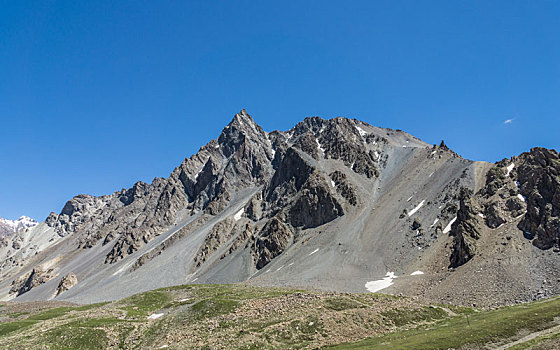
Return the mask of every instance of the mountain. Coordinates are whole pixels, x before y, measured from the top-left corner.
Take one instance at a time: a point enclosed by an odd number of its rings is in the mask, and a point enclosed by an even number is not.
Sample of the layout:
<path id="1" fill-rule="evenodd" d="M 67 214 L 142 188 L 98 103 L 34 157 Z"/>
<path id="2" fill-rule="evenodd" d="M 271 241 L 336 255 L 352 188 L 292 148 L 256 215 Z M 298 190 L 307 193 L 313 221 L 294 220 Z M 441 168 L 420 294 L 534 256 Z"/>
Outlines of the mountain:
<path id="1" fill-rule="evenodd" d="M 26 216 L 22 216 L 16 220 L 12 220 L 4 219 L 0 217 L 0 237 L 5 236 L 23 229 L 30 228 L 38 224 L 38 222 L 31 218 Z"/>
<path id="2" fill-rule="evenodd" d="M 266 132 L 242 109 L 217 137 L 181 163 L 167 178 L 155 178 L 150 184 L 138 182 L 128 189 L 98 197 L 83 194 L 70 199 L 61 210 L 27 232 L 23 243 L 16 250 L 10 235 L 0 250 L 0 297 L 6 300 L 63 300 L 79 302 L 114 300 L 154 288 L 189 283 L 242 283 L 265 286 L 299 286 L 343 292 L 377 291 L 418 296 L 429 301 L 448 301 L 485 306 L 515 303 L 560 294 L 559 276 L 560 161 L 557 151 L 538 148 L 495 164 L 465 160 L 444 144 L 430 145 L 402 131 L 375 127 L 361 121 L 344 118 L 325 120 L 318 117 L 306 118 L 287 132 Z"/>

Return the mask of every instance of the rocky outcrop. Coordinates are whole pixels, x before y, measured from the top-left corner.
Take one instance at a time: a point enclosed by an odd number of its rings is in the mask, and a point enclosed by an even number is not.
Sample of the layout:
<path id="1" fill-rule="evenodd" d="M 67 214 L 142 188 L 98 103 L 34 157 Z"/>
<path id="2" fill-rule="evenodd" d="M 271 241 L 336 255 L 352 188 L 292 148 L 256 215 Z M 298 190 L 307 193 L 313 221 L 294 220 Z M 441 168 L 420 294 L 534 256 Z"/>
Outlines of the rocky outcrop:
<path id="1" fill-rule="evenodd" d="M 74 286 L 78 283 L 78 279 L 76 275 L 72 272 L 71 272 L 62 278 L 56 290 L 56 296 L 60 295 Z"/>
<path id="2" fill-rule="evenodd" d="M 274 217 L 265 225 L 259 233 L 259 237 L 255 242 L 252 250 L 255 260 L 256 268 L 261 269 L 277 256 L 283 252 L 290 243 L 293 238 L 292 233 L 288 226 L 276 217 Z"/>
<path id="3" fill-rule="evenodd" d="M 348 201 L 351 205 L 356 206 L 358 202 L 357 197 L 358 199 L 357 192 L 355 186 L 350 183 L 347 178 L 346 174 L 345 174 L 339 170 L 335 170 L 337 171 L 332 172 L 329 176 L 333 183 L 338 193 Z"/>
<path id="4" fill-rule="evenodd" d="M 20 277 L 13 281 L 9 293 L 12 294 L 21 295 L 29 291 L 35 287 L 45 283 L 56 276 L 54 273 L 52 268 L 48 268 L 43 266 L 37 266 L 30 272 Z"/>
<path id="5" fill-rule="evenodd" d="M 324 147 L 325 158 L 339 159 L 343 161 L 345 165 L 349 167 L 356 173 L 365 175 L 368 178 L 377 177 L 379 173 L 375 163 L 377 159 L 374 152 L 366 149 L 362 136 L 359 131 L 351 120 L 343 118 L 336 118 L 328 122 L 325 127 L 325 131 L 320 134 L 319 141 Z M 365 143 L 371 139 L 366 138 Z"/>
<path id="6" fill-rule="evenodd" d="M 318 142 L 311 132 L 306 132 L 296 140 L 293 146 L 297 148 L 310 155 L 313 159 L 318 160 L 319 156 L 318 147 Z"/>
<path id="7" fill-rule="evenodd" d="M 560 248 L 560 158 L 557 151 L 541 148 L 533 148 L 530 152 L 524 153 L 517 157 L 502 160 L 487 172 L 485 186 L 474 196 L 467 196 L 462 190 L 461 195 L 461 205 L 457 214 L 457 219 L 452 228 L 452 232 L 454 236 L 451 266 L 455 267 L 464 264 L 475 255 L 475 241 L 479 235 L 476 225 L 477 220 L 473 213 L 479 212 L 487 227 L 491 229 L 497 229 L 505 224 L 519 221 L 517 225 L 525 238 L 530 239 L 535 246 L 541 249 Z"/>
<path id="8" fill-rule="evenodd" d="M 330 192 L 327 182 L 319 172 L 315 171 L 308 178 L 301 190 L 298 198 L 288 212 L 289 221 L 293 227 L 312 228 L 327 223 L 344 214 L 342 207 Z"/>
<path id="9" fill-rule="evenodd" d="M 228 218 L 216 224 L 215 224 L 199 249 L 194 259 L 197 268 L 198 267 L 207 260 L 210 255 L 215 251 L 224 243 L 229 240 L 234 232 L 234 223 L 235 225 L 234 219 Z"/>
<path id="10" fill-rule="evenodd" d="M 519 228 L 524 231 L 529 238 L 534 238 L 532 243 L 536 246 L 542 249 L 548 249 L 554 247 L 560 247 L 560 159 L 558 151 L 541 148 L 533 148 L 530 152 L 522 154 L 519 158 L 521 162 L 516 171 L 518 181 L 520 185 L 520 191 L 527 205 L 527 212 L 519 224 Z"/>
<path id="11" fill-rule="evenodd" d="M 462 265 L 469 261 L 476 253 L 476 245 L 475 241 L 481 236 L 477 227 L 477 223 L 476 214 L 471 201 L 471 191 L 465 188 L 462 188 L 459 196 L 460 204 L 456 219 L 451 228 L 450 234 L 453 236 L 453 240 L 452 253 L 450 259 L 450 267 L 457 267 Z"/>

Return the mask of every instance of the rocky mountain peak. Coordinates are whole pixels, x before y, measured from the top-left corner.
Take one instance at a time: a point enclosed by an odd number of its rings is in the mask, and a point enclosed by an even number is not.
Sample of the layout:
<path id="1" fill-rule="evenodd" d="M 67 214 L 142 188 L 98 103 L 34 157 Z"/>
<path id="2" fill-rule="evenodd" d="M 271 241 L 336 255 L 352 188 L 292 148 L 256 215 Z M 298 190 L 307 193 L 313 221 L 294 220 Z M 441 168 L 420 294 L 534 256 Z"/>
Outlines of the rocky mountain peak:
<path id="1" fill-rule="evenodd" d="M 0 217 L 0 237 L 16 232 L 20 230 L 33 227 L 39 223 L 37 221 L 27 216 L 22 216 L 16 220 L 12 220 L 4 219 Z"/>

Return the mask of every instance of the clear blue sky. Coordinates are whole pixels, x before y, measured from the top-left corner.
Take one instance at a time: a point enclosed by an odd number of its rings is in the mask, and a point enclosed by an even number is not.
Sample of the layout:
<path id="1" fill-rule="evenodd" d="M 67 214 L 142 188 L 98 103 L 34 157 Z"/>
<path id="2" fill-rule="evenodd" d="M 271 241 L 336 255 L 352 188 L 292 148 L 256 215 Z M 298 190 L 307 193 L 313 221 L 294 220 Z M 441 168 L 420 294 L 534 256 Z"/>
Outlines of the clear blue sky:
<path id="1" fill-rule="evenodd" d="M 286 130 L 307 116 L 358 118 L 377 126 L 402 129 L 432 144 L 444 140 L 457 152 L 468 159 L 494 161 L 524 152 L 534 145 L 560 149 L 560 1 L 392 1 L 120 1 L 0 1 L 0 217 L 13 218 L 26 214 L 43 221 L 50 211 L 60 211 L 66 200 L 79 193 L 108 194 L 141 180 L 149 182 L 156 176 L 167 176 L 182 160 L 218 134 L 240 108 L 245 108 L 265 130 Z"/>

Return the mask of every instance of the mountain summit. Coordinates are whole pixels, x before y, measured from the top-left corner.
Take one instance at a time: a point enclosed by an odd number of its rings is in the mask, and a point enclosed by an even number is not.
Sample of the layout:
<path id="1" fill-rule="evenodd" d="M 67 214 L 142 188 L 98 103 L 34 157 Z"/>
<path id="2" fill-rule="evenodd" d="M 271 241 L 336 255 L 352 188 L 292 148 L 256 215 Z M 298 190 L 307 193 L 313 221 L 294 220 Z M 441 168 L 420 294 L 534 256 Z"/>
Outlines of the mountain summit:
<path id="1" fill-rule="evenodd" d="M 337 118 L 327 120 L 317 117 L 306 118 L 288 131 L 265 132 L 245 110 L 240 111 L 217 137 L 175 168 L 168 178 L 155 178 L 151 184 L 138 182 L 128 189 L 98 197 L 83 194 L 70 199 L 59 213 L 51 213 L 45 221 L 28 232 L 24 243 L 15 248 L 12 236 L 6 237 L 0 247 L 0 298 L 36 301 L 50 299 L 89 302 L 118 299 L 145 290 L 184 283 L 246 283 L 260 285 L 304 286 L 328 290 L 360 292 L 373 291 L 418 295 L 430 300 L 485 304 L 512 303 L 560 293 L 560 288 L 547 282 L 560 278 L 558 258 L 560 235 L 559 227 L 560 163 L 557 151 L 536 148 L 519 156 L 494 164 L 465 160 L 444 145 L 430 145 L 402 131 L 375 127 L 355 119 Z"/>
<path id="2" fill-rule="evenodd" d="M 13 233 L 23 229 L 30 228 L 38 224 L 38 222 L 31 218 L 26 216 L 22 216 L 16 220 L 12 220 L 4 219 L 0 217 L 0 237 Z"/>

